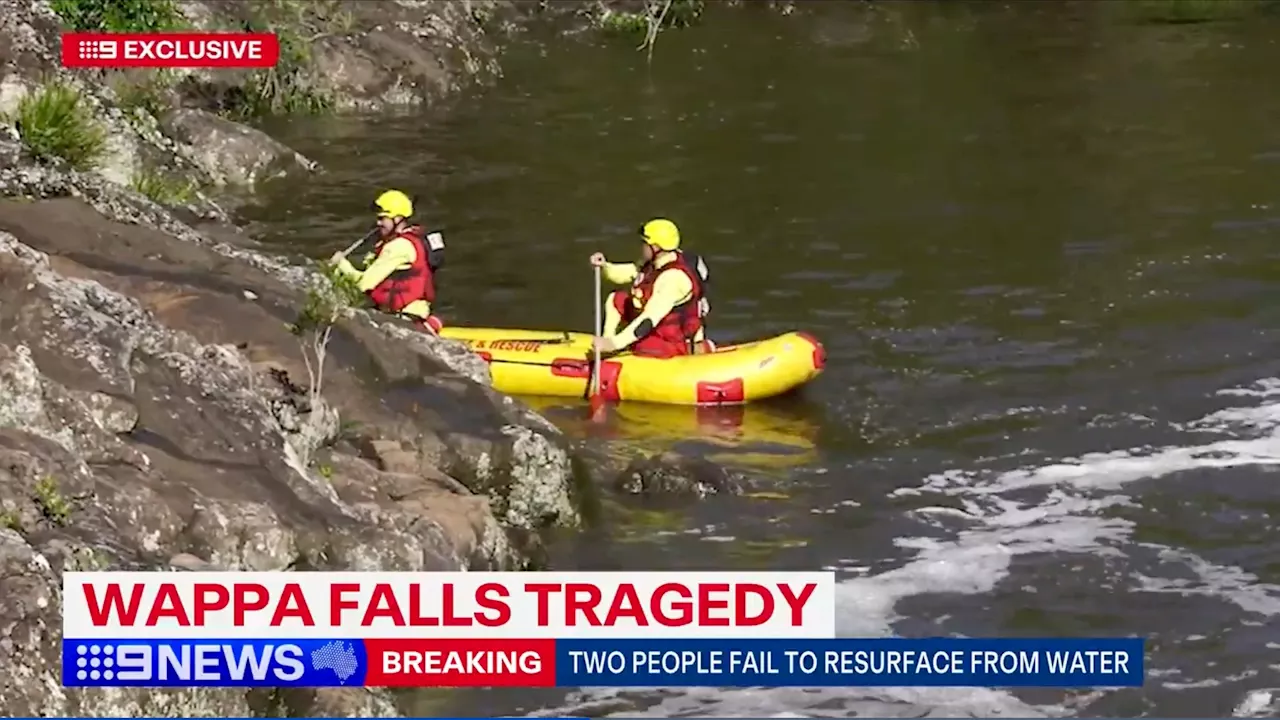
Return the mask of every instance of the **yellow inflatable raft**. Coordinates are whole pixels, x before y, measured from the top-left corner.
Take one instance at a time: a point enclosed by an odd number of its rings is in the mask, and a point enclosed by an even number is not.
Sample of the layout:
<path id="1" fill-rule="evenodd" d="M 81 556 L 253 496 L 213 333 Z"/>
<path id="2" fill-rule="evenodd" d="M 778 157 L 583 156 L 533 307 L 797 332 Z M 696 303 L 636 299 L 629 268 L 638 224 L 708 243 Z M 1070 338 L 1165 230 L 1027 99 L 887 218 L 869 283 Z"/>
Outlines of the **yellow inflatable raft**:
<path id="1" fill-rule="evenodd" d="M 602 360 L 600 390 L 606 401 L 637 401 L 676 405 L 733 405 L 765 399 L 789 392 L 820 375 L 825 363 L 825 352 L 820 342 L 808 333 L 792 332 L 764 340 L 722 347 L 713 352 L 664 359 L 621 353 Z M 494 388 L 507 394 L 567 397 L 586 397 L 593 367 L 590 349 L 593 335 L 582 333 L 485 328 L 445 327 L 440 335 L 462 342 L 489 363 Z"/>

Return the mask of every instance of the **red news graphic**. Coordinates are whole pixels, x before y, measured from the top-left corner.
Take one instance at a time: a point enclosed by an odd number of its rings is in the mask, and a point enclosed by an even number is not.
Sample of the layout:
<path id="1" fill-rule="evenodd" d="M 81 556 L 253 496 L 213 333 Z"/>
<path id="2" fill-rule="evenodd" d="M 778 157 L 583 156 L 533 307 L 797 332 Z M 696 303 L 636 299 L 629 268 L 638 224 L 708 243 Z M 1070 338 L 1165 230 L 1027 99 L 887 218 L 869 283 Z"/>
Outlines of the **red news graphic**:
<path id="1" fill-rule="evenodd" d="M 107 68 L 272 68 L 279 59 L 279 44 L 276 35 L 269 33 L 63 33 L 61 40 L 62 65 L 66 67 Z"/>
<path id="2" fill-rule="evenodd" d="M 67 573 L 64 577 L 64 637 L 154 637 L 158 632 L 177 638 L 252 638 L 357 637 L 369 639 L 410 639 L 609 638 L 638 633 L 648 637 L 834 637 L 834 579 L 827 573 L 280 573 Z"/>

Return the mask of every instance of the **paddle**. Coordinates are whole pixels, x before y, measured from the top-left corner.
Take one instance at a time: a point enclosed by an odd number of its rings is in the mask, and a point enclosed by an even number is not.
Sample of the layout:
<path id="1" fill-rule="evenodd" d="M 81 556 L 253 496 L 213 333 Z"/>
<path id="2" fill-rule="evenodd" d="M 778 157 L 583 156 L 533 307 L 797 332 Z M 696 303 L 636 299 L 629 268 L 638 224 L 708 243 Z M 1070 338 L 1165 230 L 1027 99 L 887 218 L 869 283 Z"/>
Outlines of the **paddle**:
<path id="1" fill-rule="evenodd" d="M 590 382 L 591 391 L 589 397 L 589 418 L 594 422 L 604 422 L 607 418 L 605 400 L 600 390 L 600 380 L 602 360 L 600 351 L 594 351 L 594 364 Z M 601 296 L 602 284 L 602 267 L 594 266 L 594 285 L 593 304 L 595 308 L 595 338 L 601 338 L 603 334 L 602 300 Z"/>
<path id="2" fill-rule="evenodd" d="M 345 257 L 349 255 L 361 246 L 373 238 L 379 229 L 376 227 L 372 229 L 362 237 L 355 241 L 341 252 L 341 256 Z"/>

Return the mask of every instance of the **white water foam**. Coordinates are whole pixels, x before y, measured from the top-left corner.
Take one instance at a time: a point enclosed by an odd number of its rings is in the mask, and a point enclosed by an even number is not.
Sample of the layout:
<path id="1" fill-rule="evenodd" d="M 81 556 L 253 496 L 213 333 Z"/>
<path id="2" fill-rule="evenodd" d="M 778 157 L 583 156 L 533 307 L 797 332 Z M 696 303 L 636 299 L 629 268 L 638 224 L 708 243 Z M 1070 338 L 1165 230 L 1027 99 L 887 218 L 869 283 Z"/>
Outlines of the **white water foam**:
<path id="1" fill-rule="evenodd" d="M 1100 510 L 1134 502 L 1116 491 L 1135 481 L 1162 478 L 1182 471 L 1280 465 L 1280 403 L 1267 402 L 1280 395 L 1280 380 L 1266 379 L 1250 387 L 1225 389 L 1218 395 L 1257 399 L 1259 405 L 1218 411 L 1175 429 L 1217 436 L 1207 443 L 1088 454 L 1050 464 L 1001 472 L 948 472 L 931 475 L 917 488 L 899 490 L 895 494 L 943 493 L 959 501 L 964 513 L 940 513 L 949 523 L 964 522 L 969 525 L 951 541 L 926 540 L 937 561 L 956 563 L 955 573 L 966 577 L 939 588 L 915 581 L 921 592 L 958 591 L 950 588 L 975 588 L 985 582 L 992 587 L 1005 573 L 993 563 L 978 564 L 965 555 L 984 548 L 986 559 L 1036 552 L 1069 552 L 1122 556 L 1133 525 L 1128 520 L 1101 517 Z M 1214 564 L 1183 548 L 1172 548 L 1141 544 L 1188 571 L 1194 580 L 1136 576 L 1141 591 L 1209 596 L 1235 604 L 1245 612 L 1264 617 L 1280 614 L 1280 587 L 1262 582 L 1241 568 Z M 1270 693 L 1255 690 L 1241 702 L 1237 715 L 1252 715 L 1272 706 Z M 1007 495 L 1033 488 L 1043 489 L 1048 494 L 1031 506 L 1007 499 Z M 875 587 L 901 585 L 890 573 L 867 579 Z M 934 513 L 927 507 L 915 513 L 927 522 Z M 922 554 L 905 572 L 929 559 Z M 932 572 L 932 579 L 945 578 L 945 572 Z"/>
<path id="2" fill-rule="evenodd" d="M 571 696 L 571 705 L 556 712 L 609 717 L 776 717 L 780 718 L 823 717 L 1020 717 L 1052 717 L 1066 714 L 1066 708 L 1032 706 L 1003 691 L 981 688 L 792 688 L 764 689 L 691 688 L 678 690 L 602 689 L 585 690 Z M 903 542 L 918 551 L 916 557 L 905 566 L 875 576 L 844 581 L 837 588 L 837 627 L 840 636 L 874 637 L 891 636 L 896 604 L 903 598 L 930 593 L 976 594 L 989 592 L 1007 573 L 1012 552 L 973 533 L 964 533 L 954 544 L 918 539 Z M 653 705 L 636 711 L 627 698 L 648 695 Z M 626 707 L 613 714 L 605 710 L 614 704 Z"/>
<path id="3" fill-rule="evenodd" d="M 1242 718 L 1275 718 L 1280 712 L 1280 689 L 1273 688 L 1252 691 L 1234 708 L 1232 716 Z"/>
<path id="4" fill-rule="evenodd" d="M 1128 520 L 1101 516 L 1104 509 L 1134 504 L 1132 499 L 1118 492 L 1125 484 L 1187 470 L 1280 465 L 1280 403 L 1265 402 L 1280 394 L 1280 380 L 1265 380 L 1252 387 L 1223 390 L 1220 395 L 1259 398 L 1261 405 L 1219 411 L 1177 429 L 1220 436 L 1205 444 L 1096 453 L 1004 472 L 946 472 L 927 476 L 919 487 L 898 489 L 893 495 L 946 494 L 962 508 L 918 508 L 913 514 L 936 529 L 946 529 L 952 538 L 900 538 L 897 544 L 916 553 L 904 566 L 876 575 L 841 581 L 837 589 L 837 626 L 841 636 L 871 637 L 892 635 L 899 602 L 909 597 L 941 593 L 975 595 L 989 593 L 1008 575 L 1013 557 L 1033 553 L 1076 553 L 1122 557 L 1134 524 Z M 1003 690 L 947 688 L 745 689 L 700 688 L 685 690 L 592 690 L 573 694 L 570 706 L 556 712 L 597 709 L 597 716 L 610 716 L 607 707 L 626 705 L 616 715 L 634 717 L 859 717 L 1055 717 L 1073 713 L 1069 706 L 1031 706 Z M 1197 581 L 1139 577 L 1143 591 L 1209 595 L 1235 603 L 1246 612 L 1269 616 L 1280 613 L 1280 587 L 1264 584 L 1242 569 L 1213 564 L 1182 548 L 1158 548 L 1164 559 L 1176 561 L 1192 573 Z M 1272 692 L 1255 690 L 1242 699 L 1235 714 L 1240 717 L 1259 716 L 1275 708 Z M 1047 491 L 1033 506 L 1011 500 L 1005 495 L 1036 487 Z M 643 696 L 655 704 L 638 712 L 628 699 Z M 1080 701 L 1096 699 L 1101 693 L 1090 693 Z"/>

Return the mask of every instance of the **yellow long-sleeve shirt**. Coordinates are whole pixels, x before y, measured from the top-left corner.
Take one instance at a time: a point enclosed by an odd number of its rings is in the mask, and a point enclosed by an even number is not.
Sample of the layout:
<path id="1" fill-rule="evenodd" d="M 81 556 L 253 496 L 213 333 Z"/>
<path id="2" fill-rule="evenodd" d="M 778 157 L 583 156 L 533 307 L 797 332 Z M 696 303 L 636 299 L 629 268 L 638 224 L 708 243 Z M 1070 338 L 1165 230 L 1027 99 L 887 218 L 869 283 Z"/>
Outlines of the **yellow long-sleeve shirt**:
<path id="1" fill-rule="evenodd" d="M 343 274 L 356 280 L 359 289 L 367 293 L 384 281 L 395 271 L 409 269 L 416 260 L 416 248 L 413 242 L 404 238 L 396 238 L 386 242 L 371 261 L 367 261 L 364 271 L 358 269 L 344 257 L 338 264 L 338 268 Z M 430 315 L 431 309 L 430 305 L 426 300 L 420 299 L 412 302 L 400 311 L 403 314 L 425 319 Z"/>
<path id="2" fill-rule="evenodd" d="M 612 340 L 617 350 L 625 349 L 640 339 L 639 329 L 647 319 L 649 328 L 653 327 L 676 307 L 692 299 L 693 283 L 684 272 L 660 272 L 655 281 L 652 295 L 637 318 L 623 328 L 619 329 L 620 315 L 610 302 L 605 304 L 605 336 Z M 605 263 L 602 269 L 605 276 L 612 284 L 632 284 L 640 273 L 636 263 Z M 677 259 L 673 253 L 665 253 L 655 260 L 656 268 L 661 269 Z M 694 341 L 703 341 L 703 333 L 700 329 Z"/>

